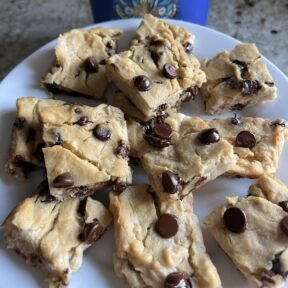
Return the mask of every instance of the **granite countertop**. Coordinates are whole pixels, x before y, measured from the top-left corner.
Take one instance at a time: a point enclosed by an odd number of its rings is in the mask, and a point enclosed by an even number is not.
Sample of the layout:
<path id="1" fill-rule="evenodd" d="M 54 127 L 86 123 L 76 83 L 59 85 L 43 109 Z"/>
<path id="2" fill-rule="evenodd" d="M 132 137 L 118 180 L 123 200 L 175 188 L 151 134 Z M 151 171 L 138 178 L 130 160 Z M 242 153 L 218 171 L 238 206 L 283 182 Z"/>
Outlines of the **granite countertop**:
<path id="1" fill-rule="evenodd" d="M 35 50 L 55 37 L 60 33 L 71 28 L 85 26 L 93 23 L 93 21 L 88 0 L 23 0 L 19 1 L 15 0 L 0 0 L 0 17 L 1 21 L 0 32 L 0 81 L 19 62 Z M 234 37 L 242 41 L 251 42 L 255 42 L 258 46 L 259 50 L 283 71 L 288 75 L 288 39 L 287 35 L 288 27 L 288 0 L 211 0 L 211 4 L 208 22 L 208 26 L 216 29 Z"/>

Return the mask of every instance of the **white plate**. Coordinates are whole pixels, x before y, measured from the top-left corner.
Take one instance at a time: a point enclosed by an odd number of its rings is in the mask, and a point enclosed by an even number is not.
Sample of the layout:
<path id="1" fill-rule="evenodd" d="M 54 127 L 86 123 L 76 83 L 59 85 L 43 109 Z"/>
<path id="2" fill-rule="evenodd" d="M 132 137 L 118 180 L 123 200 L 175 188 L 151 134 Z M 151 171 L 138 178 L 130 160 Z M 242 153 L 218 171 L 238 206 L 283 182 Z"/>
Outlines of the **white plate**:
<path id="1" fill-rule="evenodd" d="M 20 183 L 13 178 L 5 174 L 2 168 L 6 159 L 10 140 L 11 129 L 15 116 L 15 102 L 18 97 L 29 96 L 35 96 L 41 98 L 47 97 L 47 93 L 38 86 L 41 78 L 49 69 L 53 61 L 53 49 L 56 41 L 52 41 L 34 53 L 17 66 L 2 82 L 0 86 L 0 133 L 1 137 L 0 162 L 0 222 L 2 222 L 11 210 L 19 201 L 32 194 L 40 179 L 39 175 L 34 175 L 33 179 Z M 71 283 L 69 287 L 73 288 L 106 287 L 115 287 L 119 288 L 126 287 L 124 282 L 117 279 L 113 272 L 112 257 L 114 249 L 113 233 L 111 228 L 101 240 L 88 250 L 85 254 L 83 266 L 78 272 L 73 275 Z M 20 288 L 44 287 L 43 280 L 43 274 L 38 270 L 25 265 L 24 261 L 12 251 L 4 249 L 2 233 L 0 239 L 0 288 Z M 219 205 L 225 201 L 225 196 L 232 195 L 246 195 L 251 180 L 241 179 L 226 179 L 220 178 L 206 185 L 195 193 L 195 200 L 194 204 L 196 213 L 201 219 Z M 199 58 L 211 57 L 221 50 L 231 50 L 238 41 L 228 36 L 205 27 L 174 20 L 171 22 L 186 28 L 196 35 L 195 53 Z M 288 118 L 287 101 L 288 80 L 282 72 L 270 62 L 265 60 L 278 88 L 278 99 L 272 103 L 253 108 L 245 109 L 240 115 L 268 117 L 273 119 L 280 118 Z M 220 274 L 224 287 L 247 287 L 248 285 L 246 281 L 208 233 L 203 229 L 205 243 L 208 251 Z M 140 20 L 132 19 L 106 22 L 99 25 L 114 28 L 120 28 L 124 30 L 124 35 L 121 42 L 120 48 L 124 50 L 128 42 L 133 36 L 135 30 Z M 288 161 L 288 149 L 284 149 L 277 174 L 282 180 L 288 183 L 288 174 L 285 170 L 285 165 Z M 182 111 L 187 114 L 198 114 L 207 118 L 200 103 L 186 104 Z M 144 173 L 138 168 L 134 178 L 135 184 L 146 180 Z M 82 101 L 95 104 L 95 102 L 80 98 L 75 101 Z M 229 112 L 226 116 L 230 116 Z"/>

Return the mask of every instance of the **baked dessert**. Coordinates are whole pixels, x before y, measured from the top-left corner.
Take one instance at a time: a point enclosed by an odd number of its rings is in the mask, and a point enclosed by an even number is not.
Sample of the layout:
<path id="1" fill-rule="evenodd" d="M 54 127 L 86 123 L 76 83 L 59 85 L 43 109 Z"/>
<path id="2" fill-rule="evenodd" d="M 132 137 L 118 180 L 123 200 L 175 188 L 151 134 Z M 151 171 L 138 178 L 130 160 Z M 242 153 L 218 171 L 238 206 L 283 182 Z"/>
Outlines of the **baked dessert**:
<path id="1" fill-rule="evenodd" d="M 135 158 L 139 159 L 144 169 L 148 174 L 151 186 L 161 200 L 174 199 L 181 198 L 207 182 L 216 178 L 234 167 L 237 156 L 233 152 L 233 146 L 215 129 L 210 127 L 205 121 L 198 117 L 189 117 L 179 113 L 175 113 L 162 117 L 158 117 L 148 122 L 139 123 L 133 120 L 128 120 L 128 130 L 130 146 L 130 155 Z"/>
<path id="2" fill-rule="evenodd" d="M 85 197 L 92 194 L 98 189 L 104 186 L 110 185 L 116 189 L 123 189 L 127 183 L 131 183 L 132 177 L 130 168 L 128 164 L 129 152 L 129 146 L 126 122 L 123 113 L 118 108 L 104 104 L 93 107 L 71 103 L 66 105 L 51 108 L 45 107 L 39 110 L 39 116 L 43 125 L 43 140 L 49 147 L 43 149 L 48 180 L 51 195 L 61 199 L 71 196 L 76 197 Z"/>
<path id="3" fill-rule="evenodd" d="M 97 99 L 102 98 L 109 81 L 106 68 L 106 62 L 108 58 L 116 53 L 117 47 L 117 42 L 122 33 L 120 29 L 98 28 L 94 28 L 89 30 L 74 29 L 60 35 L 55 49 L 55 62 L 52 67 L 50 72 L 42 79 L 42 84 L 53 93 L 59 93 L 63 91 L 70 93 L 73 92 Z"/>
<path id="4" fill-rule="evenodd" d="M 32 97 L 17 98 L 16 106 L 17 110 L 16 115 L 16 119 L 13 125 L 11 142 L 9 152 L 9 157 L 6 163 L 5 168 L 8 173 L 16 177 L 17 179 L 22 180 L 28 178 L 31 171 L 33 171 L 38 166 L 44 166 L 44 162 L 42 149 L 45 145 L 42 139 L 42 125 L 38 118 L 37 107 L 51 106 L 54 107 L 62 104 L 65 102 L 49 99 L 43 99 L 43 100 Z"/>
<path id="5" fill-rule="evenodd" d="M 256 196 L 264 198 L 275 204 L 279 205 L 284 211 L 288 212 L 288 187 L 279 179 L 275 176 L 271 174 L 264 174 L 258 178 L 256 182 L 249 187 L 248 196 Z"/>
<path id="6" fill-rule="evenodd" d="M 136 288 L 153 287 L 184 287 L 191 288 L 195 282 L 197 287 L 213 288 L 222 287 L 217 271 L 206 252 L 198 220 L 193 211 L 192 204 L 192 195 L 187 196 L 183 200 L 179 200 L 164 202 L 158 201 L 156 195 L 149 190 L 149 186 L 145 185 L 139 185 L 137 186 L 129 186 L 125 191 L 120 194 L 113 192 L 110 195 L 110 209 L 114 215 L 116 248 L 114 260 L 115 271 L 118 277 L 126 279 L 130 287 Z"/>
<path id="7" fill-rule="evenodd" d="M 224 251 L 229 256 L 240 271 L 247 279 L 252 287 L 283 287 L 288 274 L 288 214 L 279 206 L 261 197 L 250 196 L 246 198 L 231 197 L 227 197 L 227 203 L 218 208 L 204 219 L 204 223 L 209 231 Z"/>
<path id="8" fill-rule="evenodd" d="M 13 249 L 24 258 L 27 264 L 43 268 L 47 275 L 47 280 L 50 288 L 62 288 L 68 284 L 73 272 L 77 271 L 82 265 L 83 252 L 90 246 L 100 238 L 107 228 L 113 218 L 103 204 L 89 197 L 82 201 L 70 198 L 62 202 L 58 202 L 55 197 L 49 194 L 48 185 L 44 182 L 38 188 L 37 192 L 34 196 L 27 198 L 23 201 L 9 214 L 2 227 L 8 248 Z"/>
<path id="9" fill-rule="evenodd" d="M 124 97 L 127 97 L 148 119 L 161 114 L 168 108 L 173 108 L 179 105 L 182 101 L 186 101 L 194 97 L 200 87 L 206 80 L 205 74 L 200 69 L 200 63 L 192 53 L 184 47 L 172 30 L 170 26 L 155 18 L 157 23 L 154 23 L 149 32 L 147 37 L 140 36 L 132 41 L 130 48 L 126 51 L 111 57 L 108 61 L 107 67 L 112 79 L 120 90 L 125 91 Z M 142 32 L 141 27 L 146 27 L 148 30 L 148 24 L 140 24 L 140 35 L 147 33 Z M 146 16 L 143 21 L 147 23 L 152 16 Z"/>
<path id="10" fill-rule="evenodd" d="M 236 115 L 231 119 L 215 119 L 209 122 L 209 126 L 218 130 L 222 137 L 228 141 L 232 146 L 233 144 L 234 153 L 238 158 L 236 163 L 228 173 L 239 175 L 244 177 L 253 178 L 257 177 L 265 173 L 274 173 L 278 167 L 278 163 L 284 144 L 287 131 L 286 121 L 282 120 L 273 121 L 268 119 L 247 117 L 237 117 Z"/>
<path id="11" fill-rule="evenodd" d="M 231 52 L 223 51 L 219 53 L 211 59 L 203 61 L 201 68 L 206 72 L 207 82 L 201 89 L 205 102 L 206 111 L 211 114 L 217 114 L 230 111 L 240 110 L 248 106 L 258 105 L 265 102 L 270 101 L 275 99 L 277 90 L 273 80 L 255 44 L 250 44 L 244 43 L 236 46 Z"/>

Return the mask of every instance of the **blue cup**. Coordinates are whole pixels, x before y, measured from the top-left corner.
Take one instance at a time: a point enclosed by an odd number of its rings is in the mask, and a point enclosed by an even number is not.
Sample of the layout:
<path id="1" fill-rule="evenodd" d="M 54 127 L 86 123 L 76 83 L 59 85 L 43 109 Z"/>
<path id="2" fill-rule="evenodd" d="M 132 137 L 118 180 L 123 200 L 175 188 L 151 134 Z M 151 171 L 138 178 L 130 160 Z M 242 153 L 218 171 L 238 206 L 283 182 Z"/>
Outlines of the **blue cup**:
<path id="1" fill-rule="evenodd" d="M 150 13 L 160 18 L 171 18 L 178 19 L 202 25 L 206 25 L 209 8 L 210 0 L 90 0 L 95 23 L 107 21 L 114 19 L 137 18 L 142 17 L 145 13 Z"/>

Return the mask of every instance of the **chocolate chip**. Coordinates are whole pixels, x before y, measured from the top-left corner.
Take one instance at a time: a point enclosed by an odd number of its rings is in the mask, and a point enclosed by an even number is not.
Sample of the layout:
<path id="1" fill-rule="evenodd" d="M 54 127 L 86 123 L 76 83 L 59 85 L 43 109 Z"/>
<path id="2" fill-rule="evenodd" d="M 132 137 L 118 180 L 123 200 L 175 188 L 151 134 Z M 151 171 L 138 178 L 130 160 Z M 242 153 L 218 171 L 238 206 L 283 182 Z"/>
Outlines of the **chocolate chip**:
<path id="1" fill-rule="evenodd" d="M 175 216 L 171 214 L 162 214 L 158 219 L 156 223 L 155 224 L 155 229 L 156 231 L 161 237 L 166 238 L 170 238 L 176 235 L 178 231 L 178 225 L 177 220 Z"/>
<path id="2" fill-rule="evenodd" d="M 242 95 L 247 96 L 251 95 L 255 93 L 262 88 L 258 80 L 244 80 L 240 82 L 240 87 Z"/>
<path id="3" fill-rule="evenodd" d="M 172 128 L 166 123 L 158 123 L 154 126 L 153 131 L 153 133 L 158 137 L 164 139 L 169 139 L 171 136 L 172 132 Z"/>
<path id="4" fill-rule="evenodd" d="M 156 115 L 156 116 L 158 120 L 158 117 L 163 115 L 163 113 L 167 108 L 167 104 L 162 104 L 158 106 L 154 111 Z"/>
<path id="5" fill-rule="evenodd" d="M 274 82 L 265 82 L 263 83 L 270 87 L 274 87 L 275 86 Z"/>
<path id="6" fill-rule="evenodd" d="M 74 185 L 74 181 L 73 177 L 68 171 L 57 176 L 53 181 L 53 183 L 52 183 L 55 188 L 65 188 L 70 187 Z"/>
<path id="7" fill-rule="evenodd" d="M 239 104 L 236 104 L 231 107 L 231 111 L 239 111 L 241 110 L 246 106 L 243 104 L 238 103 Z"/>
<path id="8" fill-rule="evenodd" d="M 24 128 L 26 123 L 27 122 L 25 117 L 21 117 L 17 118 L 13 125 L 14 125 L 14 127 L 20 130 Z"/>
<path id="9" fill-rule="evenodd" d="M 51 84 L 46 84 L 44 85 L 46 89 L 50 91 L 51 93 L 55 94 L 59 94 L 61 93 L 61 89 L 58 87 L 60 86 L 55 83 L 49 83 Z"/>
<path id="10" fill-rule="evenodd" d="M 219 142 L 220 138 L 219 132 L 214 128 L 210 128 L 212 129 L 208 129 L 201 132 L 200 133 L 198 136 L 198 140 L 203 144 L 206 145 Z"/>
<path id="11" fill-rule="evenodd" d="M 59 132 L 55 134 L 55 143 L 53 144 L 58 145 L 62 145 L 63 143 L 62 138 L 60 133 Z"/>
<path id="12" fill-rule="evenodd" d="M 236 207 L 230 207 L 232 208 L 228 208 L 224 213 L 223 218 L 223 222 L 227 229 L 232 232 L 235 233 L 240 233 L 244 231 L 245 231 L 247 224 L 246 216 L 244 212 L 240 209 Z"/>
<path id="13" fill-rule="evenodd" d="M 152 133 L 152 129 L 151 122 L 145 122 L 143 125 L 143 130 L 144 134 L 151 134 Z"/>
<path id="14" fill-rule="evenodd" d="M 36 148 L 36 149 L 33 154 L 33 155 L 38 161 L 42 163 L 43 161 L 44 163 L 44 157 L 43 150 L 41 149 L 45 148 L 46 144 L 45 146 L 45 143 L 41 142 L 43 143 L 39 143 Z"/>
<path id="15" fill-rule="evenodd" d="M 136 76 L 133 80 L 135 87 L 140 91 L 149 91 L 152 87 L 152 81 L 147 76 L 143 75 Z"/>
<path id="16" fill-rule="evenodd" d="M 248 67 L 247 63 L 243 62 L 244 61 L 235 60 L 231 63 L 235 63 L 233 64 L 237 65 L 241 72 L 241 76 L 244 72 L 248 72 Z"/>
<path id="17" fill-rule="evenodd" d="M 83 116 L 81 117 L 77 120 L 78 121 L 71 123 L 74 125 L 84 126 L 89 122 L 90 122 L 87 116 Z"/>
<path id="18" fill-rule="evenodd" d="M 234 114 L 234 116 L 231 121 L 232 124 L 235 125 L 240 126 L 242 123 L 239 117 L 238 118 L 236 114 Z"/>
<path id="19" fill-rule="evenodd" d="M 229 78 L 224 78 L 223 81 L 224 81 L 226 86 L 227 86 L 231 89 L 239 89 L 239 84 L 237 80 L 233 77 L 227 77 Z"/>
<path id="20" fill-rule="evenodd" d="M 129 157 L 129 147 L 127 143 L 122 140 L 120 140 L 119 142 L 118 140 L 118 145 L 116 149 L 115 148 L 115 153 L 118 157 L 119 156 L 124 159 L 128 159 Z"/>
<path id="21" fill-rule="evenodd" d="M 24 157 L 20 155 L 16 155 L 14 159 L 13 160 L 13 165 L 15 165 L 17 167 L 21 168 L 26 178 L 26 176 L 32 171 L 36 169 L 35 165 L 27 161 L 26 161 Z"/>
<path id="22" fill-rule="evenodd" d="M 183 91 L 181 95 L 181 101 L 184 102 L 189 102 L 190 100 L 194 100 L 199 93 L 199 88 L 197 86 L 193 86 L 193 87 L 188 88 Z"/>
<path id="23" fill-rule="evenodd" d="M 107 63 L 108 62 L 104 59 L 105 60 L 102 60 L 98 63 L 101 65 L 106 65 Z"/>
<path id="24" fill-rule="evenodd" d="M 179 191 L 180 183 L 180 179 L 177 173 L 167 170 L 162 173 L 162 185 L 164 192 L 171 194 L 177 193 L 178 189 Z"/>
<path id="25" fill-rule="evenodd" d="M 91 56 L 87 58 L 84 63 L 84 67 L 86 72 L 89 73 L 94 73 L 98 72 L 99 68 L 95 57 Z"/>
<path id="26" fill-rule="evenodd" d="M 187 273 L 175 272 L 171 273 L 166 277 L 164 284 L 164 288 L 192 288 L 192 285 L 190 277 Z"/>
<path id="27" fill-rule="evenodd" d="M 281 268 L 280 257 L 283 251 L 281 251 L 281 252 L 274 255 L 274 259 L 272 259 L 272 267 L 271 271 L 272 271 L 276 274 L 282 275 L 283 273 L 284 275 L 284 270 L 283 272 Z"/>
<path id="28" fill-rule="evenodd" d="M 98 240 L 102 235 L 104 231 L 104 229 L 97 219 L 94 220 L 94 221 L 90 223 L 86 223 L 84 229 L 83 235 L 83 239 L 86 243 L 90 244 Z"/>
<path id="29" fill-rule="evenodd" d="M 186 42 L 182 44 L 184 45 L 183 46 L 184 48 L 186 53 L 191 54 L 192 53 L 194 48 L 192 43 L 190 42 Z"/>
<path id="30" fill-rule="evenodd" d="M 288 216 L 286 216 L 281 220 L 280 225 L 280 226 L 283 232 L 288 236 Z"/>
<path id="31" fill-rule="evenodd" d="M 288 201 L 282 201 L 277 204 L 286 212 L 288 212 Z"/>
<path id="32" fill-rule="evenodd" d="M 98 139 L 102 141 L 106 141 L 111 138 L 112 133 L 111 130 L 108 125 L 104 124 L 97 124 L 93 130 L 93 135 Z"/>
<path id="33" fill-rule="evenodd" d="M 144 134 L 143 137 L 150 145 L 157 148 L 162 148 L 167 147 L 171 144 L 170 143 L 168 140 L 164 139 L 162 139 L 153 135 L 150 135 Z"/>
<path id="34" fill-rule="evenodd" d="M 79 202 L 79 206 L 78 207 L 77 212 L 80 216 L 84 217 L 86 213 L 86 210 L 87 198 L 84 199 Z"/>
<path id="35" fill-rule="evenodd" d="M 112 191 L 113 191 L 120 194 L 121 193 L 126 189 L 128 185 L 125 183 L 114 183 L 112 186 Z"/>
<path id="36" fill-rule="evenodd" d="M 165 77 L 169 79 L 173 79 L 177 77 L 177 69 L 172 65 L 168 63 L 167 63 L 165 64 L 164 64 L 162 72 L 164 76 Z"/>
<path id="37" fill-rule="evenodd" d="M 26 142 L 27 143 L 34 141 L 35 141 L 36 137 L 36 133 L 34 129 L 31 127 L 30 127 L 28 131 Z"/>
<path id="38" fill-rule="evenodd" d="M 285 121 L 284 123 L 282 120 L 276 120 L 272 122 L 271 125 L 272 127 L 281 126 L 282 127 L 286 127 Z"/>
<path id="39" fill-rule="evenodd" d="M 82 112 L 80 108 L 78 107 L 77 106 L 74 110 L 75 113 L 77 114 L 81 114 Z"/>
<path id="40" fill-rule="evenodd" d="M 248 131 L 244 130 L 246 131 L 241 131 L 236 137 L 236 146 L 239 147 L 248 148 L 252 149 L 256 144 L 256 139 L 254 135 L 249 131 Z"/>

